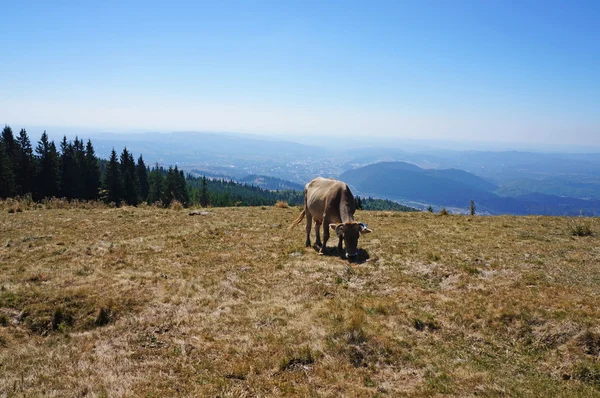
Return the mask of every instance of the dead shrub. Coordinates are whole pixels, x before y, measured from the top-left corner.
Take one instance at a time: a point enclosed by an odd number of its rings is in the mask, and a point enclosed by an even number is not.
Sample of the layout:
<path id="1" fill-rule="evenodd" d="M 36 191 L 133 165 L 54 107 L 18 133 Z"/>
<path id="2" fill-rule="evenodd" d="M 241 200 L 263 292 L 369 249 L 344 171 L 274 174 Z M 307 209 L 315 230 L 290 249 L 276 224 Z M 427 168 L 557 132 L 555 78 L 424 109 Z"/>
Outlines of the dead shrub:
<path id="1" fill-rule="evenodd" d="M 279 200 L 275 203 L 274 207 L 279 208 L 288 208 L 289 206 L 288 202 L 287 201 L 283 201 Z"/>
<path id="2" fill-rule="evenodd" d="M 183 205 L 177 200 L 172 200 L 170 204 L 169 209 L 177 211 L 183 210 Z"/>
<path id="3" fill-rule="evenodd" d="M 449 214 L 448 210 L 444 208 L 442 208 L 439 213 L 439 215 L 445 216 Z"/>
<path id="4" fill-rule="evenodd" d="M 579 237 L 588 236 L 592 236 L 593 232 L 591 228 L 591 222 L 589 221 L 573 221 L 570 226 L 569 229 L 570 234 L 574 236 L 581 236 Z"/>

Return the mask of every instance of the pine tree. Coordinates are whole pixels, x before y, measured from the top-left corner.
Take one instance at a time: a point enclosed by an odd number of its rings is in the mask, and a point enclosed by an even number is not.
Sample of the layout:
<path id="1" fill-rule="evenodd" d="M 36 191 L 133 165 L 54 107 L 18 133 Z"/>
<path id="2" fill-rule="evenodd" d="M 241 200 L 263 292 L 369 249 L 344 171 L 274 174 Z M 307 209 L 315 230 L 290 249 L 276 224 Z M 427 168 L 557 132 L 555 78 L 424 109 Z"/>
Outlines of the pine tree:
<path id="1" fill-rule="evenodd" d="M 124 199 L 127 204 L 136 206 L 139 203 L 140 191 L 136 168 L 132 154 L 128 152 L 126 148 L 124 148 L 121 154 L 121 173 L 124 195 Z"/>
<path id="2" fill-rule="evenodd" d="M 85 150 L 85 155 L 83 160 L 84 164 L 83 169 L 83 180 L 84 184 L 83 193 L 83 197 L 88 200 L 94 200 L 98 198 L 100 183 L 100 171 L 97 158 L 91 141 L 88 139 Z"/>
<path id="3" fill-rule="evenodd" d="M 12 165 L 16 164 L 15 163 L 18 151 L 18 145 L 17 141 L 15 141 L 14 137 L 13 132 L 10 126 L 5 125 L 1 135 L 1 139 L 3 143 L 5 152 L 8 156 Z"/>
<path id="4" fill-rule="evenodd" d="M 58 153 L 55 145 L 53 141 L 49 141 L 45 130 L 36 148 L 38 159 L 37 163 L 38 169 L 36 173 L 36 191 L 34 196 L 37 200 L 54 196 L 58 196 L 60 184 L 60 165 Z"/>
<path id="5" fill-rule="evenodd" d="M 76 167 L 75 178 L 75 182 L 73 190 L 74 194 L 74 197 L 81 199 L 85 199 L 86 194 L 85 185 L 85 180 L 86 174 L 85 169 L 86 165 L 85 156 L 85 150 L 83 140 L 79 140 L 76 135 L 73 145 L 74 158 Z"/>
<path id="6" fill-rule="evenodd" d="M 15 154 L 16 146 L 12 130 L 7 124 L 5 126 L 0 137 L 0 197 L 13 197 L 17 192 L 17 188 L 15 178 L 15 164 L 16 152 Z"/>
<path id="7" fill-rule="evenodd" d="M 177 199 L 177 172 L 176 174 L 171 166 L 169 166 L 165 180 L 165 188 L 163 202 L 163 206 L 168 207 L 173 200 Z"/>
<path id="8" fill-rule="evenodd" d="M 34 187 L 36 165 L 32 146 L 29 138 L 25 129 L 21 129 L 17 139 L 18 145 L 18 149 L 17 160 L 15 164 L 16 179 L 19 183 L 17 194 L 23 195 L 28 193 L 32 194 Z"/>
<path id="9" fill-rule="evenodd" d="M 359 197 L 361 196 L 356 196 L 355 199 L 355 208 L 358 210 L 363 210 L 363 203 L 361 198 Z"/>
<path id="10" fill-rule="evenodd" d="M 15 192 L 15 181 L 11 162 L 9 157 L 6 151 L 5 146 L 3 138 L 0 142 L 0 198 L 5 198 L 14 196 Z"/>
<path id="11" fill-rule="evenodd" d="M 181 169 L 179 172 L 177 181 L 178 185 L 179 200 L 184 206 L 188 206 L 190 201 L 189 194 L 187 188 L 185 176 L 183 171 Z"/>
<path id="12" fill-rule="evenodd" d="M 106 201 L 109 203 L 114 203 L 118 206 L 121 202 L 123 197 L 123 190 L 121 176 L 121 167 L 118 161 L 116 152 L 113 148 L 107 165 L 103 184 L 106 191 Z"/>
<path id="13" fill-rule="evenodd" d="M 154 204 L 157 202 L 162 202 L 164 195 L 164 183 L 162 173 L 159 167 L 157 163 L 154 169 L 153 167 L 149 177 L 150 185 L 148 197 L 148 201 L 150 204 Z"/>
<path id="14" fill-rule="evenodd" d="M 149 182 L 147 169 L 142 157 L 142 155 L 140 155 L 137 161 L 136 171 L 137 173 L 140 189 L 140 195 L 141 201 L 145 201 L 148 199 L 149 189 Z"/>
<path id="15" fill-rule="evenodd" d="M 76 197 L 77 173 L 78 172 L 75 157 L 73 144 L 67 141 L 66 135 L 61 142 L 60 147 L 61 154 L 60 158 L 61 170 L 60 191 L 60 195 L 68 199 L 72 199 Z"/>
<path id="16" fill-rule="evenodd" d="M 209 203 L 209 197 L 207 187 L 207 181 L 205 176 L 203 176 L 202 179 L 201 183 L 200 204 L 203 207 L 207 207 Z"/>

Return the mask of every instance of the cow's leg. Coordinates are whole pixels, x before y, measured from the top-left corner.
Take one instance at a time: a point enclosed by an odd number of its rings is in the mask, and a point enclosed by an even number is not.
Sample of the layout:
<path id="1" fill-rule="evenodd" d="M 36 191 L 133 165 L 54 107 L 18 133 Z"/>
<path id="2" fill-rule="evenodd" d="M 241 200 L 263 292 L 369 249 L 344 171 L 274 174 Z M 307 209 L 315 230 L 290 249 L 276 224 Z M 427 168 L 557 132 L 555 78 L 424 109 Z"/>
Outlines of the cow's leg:
<path id="1" fill-rule="evenodd" d="M 343 241 L 342 237 L 339 237 L 338 248 L 338 253 L 343 257 L 344 257 L 342 245 L 342 241 Z"/>
<path id="2" fill-rule="evenodd" d="M 316 242 L 316 246 L 319 247 L 323 246 L 322 245 L 320 233 L 322 222 L 321 222 L 317 220 L 316 219 L 315 224 Z"/>
<path id="3" fill-rule="evenodd" d="M 327 242 L 328 241 L 330 236 L 329 227 L 330 222 L 329 218 L 324 217 L 323 224 L 323 239 L 322 246 L 319 252 L 321 254 L 323 254 L 325 250 Z"/>
<path id="4" fill-rule="evenodd" d="M 312 216 L 309 211 L 306 211 L 306 247 L 310 247 L 311 245 L 310 238 L 312 223 Z M 317 231 L 317 238 L 318 236 L 318 229 Z"/>

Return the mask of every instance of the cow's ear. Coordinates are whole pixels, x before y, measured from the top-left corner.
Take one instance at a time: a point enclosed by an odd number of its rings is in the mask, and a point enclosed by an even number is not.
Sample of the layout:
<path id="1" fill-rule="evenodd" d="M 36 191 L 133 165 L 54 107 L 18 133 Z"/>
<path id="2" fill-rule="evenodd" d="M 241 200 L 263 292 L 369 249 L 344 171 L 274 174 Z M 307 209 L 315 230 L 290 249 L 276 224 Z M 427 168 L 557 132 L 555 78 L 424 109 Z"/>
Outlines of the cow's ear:
<path id="1" fill-rule="evenodd" d="M 373 231 L 369 229 L 368 229 L 366 224 L 362 223 L 360 223 L 360 233 L 363 234 L 371 233 Z"/>
<path id="2" fill-rule="evenodd" d="M 330 228 L 333 229 L 338 236 L 343 236 L 343 224 L 339 223 L 333 223 L 329 224 Z"/>

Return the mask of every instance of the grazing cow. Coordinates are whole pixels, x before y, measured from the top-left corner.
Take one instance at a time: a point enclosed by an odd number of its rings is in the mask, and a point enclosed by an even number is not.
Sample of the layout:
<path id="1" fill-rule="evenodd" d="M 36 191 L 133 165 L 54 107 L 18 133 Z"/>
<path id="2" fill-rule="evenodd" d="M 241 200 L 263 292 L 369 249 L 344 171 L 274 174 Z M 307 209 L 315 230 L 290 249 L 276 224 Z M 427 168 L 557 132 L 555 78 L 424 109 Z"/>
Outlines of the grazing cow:
<path id="1" fill-rule="evenodd" d="M 306 215 L 306 246 L 311 247 L 310 237 L 312 221 L 315 220 L 316 238 L 316 246 L 320 247 L 319 254 L 323 254 L 327 242 L 330 236 L 329 228 L 335 231 L 339 238 L 338 251 L 342 254 L 342 240 L 345 244 L 347 258 L 357 257 L 358 239 L 360 235 L 372 232 L 364 223 L 354 222 L 355 200 L 350 190 L 346 184 L 340 181 L 318 177 L 309 182 L 304 188 L 304 208 L 288 229 L 291 229 L 300 223 Z M 320 226 L 323 225 L 323 241 L 321 244 L 320 233 Z"/>

